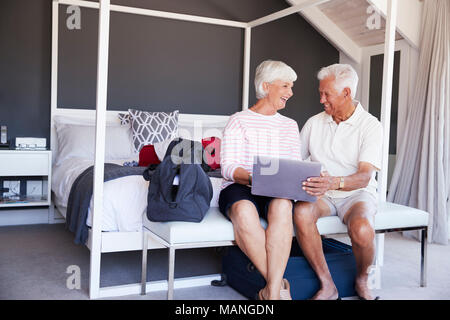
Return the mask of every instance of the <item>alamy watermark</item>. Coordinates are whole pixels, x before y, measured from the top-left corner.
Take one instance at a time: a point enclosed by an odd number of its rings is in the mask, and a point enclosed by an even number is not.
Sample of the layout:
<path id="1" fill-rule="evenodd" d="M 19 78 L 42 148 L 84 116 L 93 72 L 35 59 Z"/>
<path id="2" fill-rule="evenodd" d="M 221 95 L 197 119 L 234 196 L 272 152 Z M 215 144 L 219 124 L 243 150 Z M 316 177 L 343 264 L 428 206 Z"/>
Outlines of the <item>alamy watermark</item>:
<path id="1" fill-rule="evenodd" d="M 81 289 L 81 270 L 79 266 L 77 265 L 71 265 L 67 267 L 66 272 L 68 274 L 70 274 L 67 279 L 66 282 L 66 287 L 70 290 L 72 290 L 77 289 L 77 290 Z"/>
<path id="2" fill-rule="evenodd" d="M 368 268 L 368 283 L 367 283 L 369 290 L 378 289 L 381 287 L 381 275 L 379 266 L 373 265 Z"/>
<path id="3" fill-rule="evenodd" d="M 370 30 L 377 30 L 381 29 L 381 16 L 380 12 L 377 8 L 372 5 L 371 5 L 367 7 L 366 12 L 369 16 L 366 21 L 366 27 Z"/>
<path id="4" fill-rule="evenodd" d="M 214 164 L 220 164 L 221 142 L 223 135 L 222 131 L 216 128 L 203 128 L 201 121 L 194 121 L 193 132 L 184 128 L 179 128 L 178 136 L 183 137 L 183 141 L 174 146 L 170 154 L 172 162 L 176 164 L 199 164 L 203 163 Z M 278 152 L 282 133 L 280 129 L 248 129 L 246 132 L 246 138 L 257 144 L 256 147 L 257 150 L 267 150 L 267 155 L 260 157 L 254 157 L 253 161 L 260 164 L 261 175 L 274 175 L 278 173 L 279 169 L 279 159 L 280 155 Z M 198 143 L 192 144 L 191 141 L 206 141 L 214 136 L 217 140 L 206 143 L 206 147 L 202 151 L 202 143 Z M 234 145 L 234 149 L 229 152 L 235 153 L 236 152 L 241 153 L 247 144 Z"/>
<path id="5" fill-rule="evenodd" d="M 81 10 L 79 6 L 76 6 L 72 5 L 67 7 L 66 13 L 69 15 L 66 20 L 66 25 L 69 30 L 80 30 L 81 28 Z"/>

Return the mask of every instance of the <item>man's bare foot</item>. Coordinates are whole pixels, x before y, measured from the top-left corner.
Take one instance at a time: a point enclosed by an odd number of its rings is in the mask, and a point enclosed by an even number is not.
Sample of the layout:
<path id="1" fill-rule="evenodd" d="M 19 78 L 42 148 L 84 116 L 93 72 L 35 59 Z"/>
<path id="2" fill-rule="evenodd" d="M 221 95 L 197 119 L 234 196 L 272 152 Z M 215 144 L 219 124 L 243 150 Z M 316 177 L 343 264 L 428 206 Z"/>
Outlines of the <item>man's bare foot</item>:
<path id="1" fill-rule="evenodd" d="M 355 282 L 355 290 L 358 296 L 361 300 L 375 300 L 371 294 L 369 287 L 368 289 L 367 281 L 367 277 L 362 277 L 364 278 L 356 279 Z"/>
<path id="2" fill-rule="evenodd" d="M 328 286 L 324 286 L 309 300 L 337 300 L 339 296 L 338 291 L 334 284 L 332 285 Z"/>

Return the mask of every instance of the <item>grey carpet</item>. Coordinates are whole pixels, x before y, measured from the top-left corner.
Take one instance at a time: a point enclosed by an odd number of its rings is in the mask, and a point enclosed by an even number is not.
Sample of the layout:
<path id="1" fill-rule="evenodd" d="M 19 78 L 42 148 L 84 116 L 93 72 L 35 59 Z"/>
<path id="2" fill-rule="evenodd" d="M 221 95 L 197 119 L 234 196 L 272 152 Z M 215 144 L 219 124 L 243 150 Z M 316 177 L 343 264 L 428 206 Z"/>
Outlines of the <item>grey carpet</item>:
<path id="1" fill-rule="evenodd" d="M 73 244 L 73 234 L 66 230 L 62 224 L 54 225 L 35 225 L 0 227 L 0 299 L 89 299 L 89 266 L 90 252 L 87 247 Z M 101 254 L 101 286 L 123 285 L 140 282 L 141 272 L 141 251 L 136 251 Z M 178 250 L 176 260 L 175 277 L 187 277 L 220 273 L 221 268 L 219 255 L 213 247 L 204 249 L 194 249 Z M 167 249 L 149 250 L 147 281 L 167 279 L 167 269 L 168 261 Z M 241 295 L 229 288 L 215 288 L 211 286 L 196 288 L 195 297 L 207 299 L 222 299 L 223 291 L 228 299 L 244 299 Z M 79 267 L 81 272 L 81 289 L 68 289 L 66 283 L 71 274 L 65 272 L 70 265 L 75 265 Z M 144 297 L 138 296 L 133 298 L 144 299 L 166 299 L 166 292 L 152 292 Z M 183 297 L 183 291 L 187 292 L 185 298 L 192 297 L 191 289 L 177 290 L 177 296 Z"/>
<path id="2" fill-rule="evenodd" d="M 69 299 L 78 300 L 89 299 L 89 250 L 84 246 L 73 244 L 73 234 L 66 230 L 62 224 L 54 225 L 33 225 L 0 227 L 0 299 Z M 420 245 L 417 241 L 402 237 L 395 233 L 386 235 L 385 246 L 385 259 L 382 271 L 382 289 L 374 290 L 374 294 L 380 295 L 383 300 L 396 299 L 424 299 L 450 299 L 450 273 L 446 270 L 450 263 L 450 246 L 430 244 L 428 250 L 428 287 L 419 288 L 420 264 Z M 102 254 L 101 286 L 121 285 L 140 282 L 141 251 L 128 252 Z M 182 277 L 220 273 L 220 257 L 214 248 L 180 250 L 177 254 L 175 276 Z M 222 300 L 237 300 L 245 298 L 230 287 L 201 286 L 201 287 L 175 290 L 175 299 Z M 149 250 L 149 261 L 148 280 L 167 279 L 167 250 Z M 78 265 L 81 271 L 81 289 L 67 289 L 66 282 L 70 275 L 66 271 L 69 265 Z M 135 295 L 113 298 L 116 299 L 166 299 L 166 291 L 149 292 L 146 296 Z M 348 238 L 339 236 L 338 240 L 348 243 Z"/>

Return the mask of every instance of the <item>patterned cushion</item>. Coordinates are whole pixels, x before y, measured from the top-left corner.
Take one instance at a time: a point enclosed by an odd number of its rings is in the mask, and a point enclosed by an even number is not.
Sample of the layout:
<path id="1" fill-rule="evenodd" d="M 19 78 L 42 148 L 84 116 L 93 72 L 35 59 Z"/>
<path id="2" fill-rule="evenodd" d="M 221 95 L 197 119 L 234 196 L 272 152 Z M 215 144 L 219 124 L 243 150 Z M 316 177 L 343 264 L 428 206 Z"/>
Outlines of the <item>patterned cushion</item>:
<path id="1" fill-rule="evenodd" d="M 128 113 L 119 113 L 118 116 L 121 125 L 131 125 L 131 121 L 130 116 Z"/>
<path id="2" fill-rule="evenodd" d="M 160 142 L 177 137 L 178 133 L 178 119 L 179 111 L 177 110 L 170 113 L 160 112 L 146 112 L 133 109 L 128 109 L 131 120 L 131 126 L 133 134 L 133 140 L 135 151 L 139 152 L 143 146 Z"/>

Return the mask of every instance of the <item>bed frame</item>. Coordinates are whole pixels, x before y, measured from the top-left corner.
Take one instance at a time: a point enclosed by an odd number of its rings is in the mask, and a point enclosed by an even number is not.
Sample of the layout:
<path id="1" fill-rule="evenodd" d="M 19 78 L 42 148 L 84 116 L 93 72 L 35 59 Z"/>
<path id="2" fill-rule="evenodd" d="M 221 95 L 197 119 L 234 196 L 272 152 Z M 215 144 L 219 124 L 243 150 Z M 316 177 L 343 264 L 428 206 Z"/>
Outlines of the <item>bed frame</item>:
<path id="1" fill-rule="evenodd" d="M 104 162 L 105 146 L 105 131 L 106 121 L 117 117 L 118 111 L 106 111 L 108 69 L 109 33 L 109 18 L 112 11 L 202 23 L 241 28 L 245 31 L 244 44 L 242 110 L 248 109 L 249 89 L 251 30 L 255 27 L 287 16 L 326 2 L 330 0 L 297 0 L 298 4 L 248 23 L 151 10 L 110 4 L 110 0 L 101 0 L 95 2 L 76 0 L 53 0 L 52 21 L 51 102 L 51 144 L 52 150 L 56 145 L 53 121 L 53 117 L 58 114 L 80 116 L 96 120 L 96 147 L 95 154 L 93 204 L 93 226 L 90 232 L 88 246 L 90 250 L 90 272 L 89 293 L 90 299 L 140 293 L 140 284 L 100 288 L 100 262 L 102 253 L 143 249 L 143 237 L 142 232 L 102 232 L 100 227 L 102 212 Z M 99 9 L 97 85 L 96 110 L 68 109 L 62 109 L 57 106 L 58 45 L 59 5 L 71 5 Z M 386 29 L 383 82 L 383 94 L 382 98 L 381 121 L 385 132 L 389 132 L 392 88 L 393 65 L 397 0 L 391 0 L 388 5 L 388 13 Z M 383 159 L 381 171 L 378 181 L 381 201 L 386 201 L 389 135 L 385 135 L 383 146 Z M 218 275 L 210 277 L 203 277 L 192 279 L 177 279 L 176 288 L 209 284 L 210 280 L 221 279 Z M 180 121 L 185 123 L 200 119 L 206 122 L 218 122 L 226 120 L 228 116 L 193 115 L 180 114 Z M 167 280 L 153 283 L 147 283 L 147 291 L 162 290 L 167 290 Z M 384 239 L 383 235 L 377 235 L 377 259 L 382 262 Z M 160 244 L 149 240 L 148 248 L 161 248 Z"/>
<path id="2" fill-rule="evenodd" d="M 100 232 L 100 254 L 105 253 L 131 251 L 141 251 L 145 246 L 149 249 L 161 249 L 166 247 L 154 239 L 149 237 L 146 244 L 143 243 L 144 235 L 143 230 L 134 232 Z M 224 127 L 229 117 L 224 116 L 184 114 L 179 114 L 179 127 L 191 127 L 196 123 L 204 124 L 208 128 L 213 128 Z M 59 115 L 63 116 L 89 120 L 95 119 L 95 110 L 71 109 L 66 109 L 58 108 L 52 111 L 51 138 L 51 150 L 58 150 L 54 121 L 54 117 Z M 100 286 L 97 298 L 135 294 L 141 293 L 141 282 L 136 284 L 116 286 L 100 288 Z M 175 288 L 179 288 L 208 285 L 214 280 L 220 280 L 221 276 L 220 274 L 175 279 Z M 168 290 L 168 280 L 148 282 L 146 285 L 146 291 L 149 292 L 155 291 Z M 53 222 L 64 222 L 66 215 L 66 208 L 57 206 L 53 200 L 54 211 L 64 218 L 63 220 L 53 213 Z M 92 259 L 94 244 L 94 228 L 89 228 L 89 235 L 86 245 L 91 251 L 91 273 L 93 267 L 98 267 L 92 264 Z M 118 113 L 125 113 L 129 111 L 106 111 L 106 118 L 107 123 L 119 122 Z M 100 267 L 96 268 L 100 274 Z M 55 153 L 52 158 L 55 160 Z"/>

